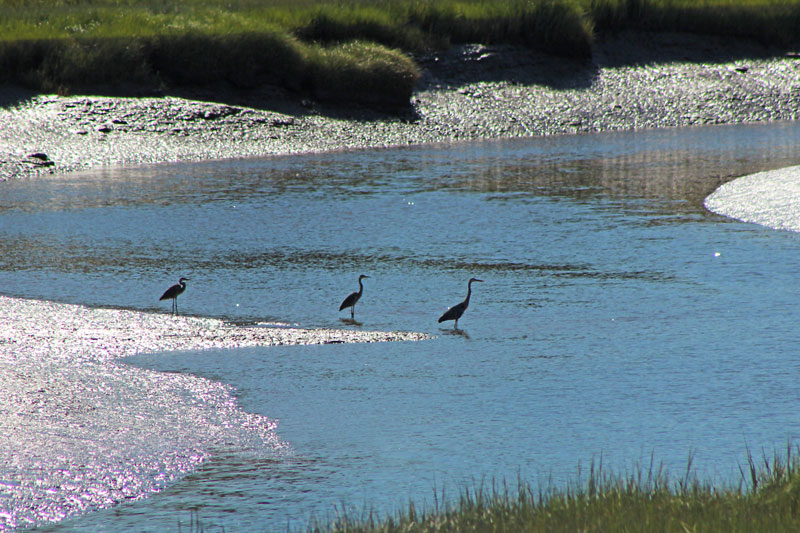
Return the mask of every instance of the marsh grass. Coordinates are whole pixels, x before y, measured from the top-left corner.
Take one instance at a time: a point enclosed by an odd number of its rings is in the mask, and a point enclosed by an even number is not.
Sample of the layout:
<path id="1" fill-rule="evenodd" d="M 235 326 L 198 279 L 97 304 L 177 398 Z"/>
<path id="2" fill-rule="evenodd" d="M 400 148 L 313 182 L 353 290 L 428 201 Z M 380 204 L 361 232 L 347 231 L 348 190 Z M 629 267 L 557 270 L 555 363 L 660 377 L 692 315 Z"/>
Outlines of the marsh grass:
<path id="1" fill-rule="evenodd" d="M 270 83 L 320 98 L 383 105 L 406 105 L 419 75 L 412 55 L 466 42 L 518 44 L 572 59 L 588 60 L 595 33 L 630 29 L 708 33 L 755 39 L 769 45 L 785 47 L 800 44 L 800 0 L 311 0 L 30 0 L 0 0 L 0 80 L 20 82 L 37 89 L 52 90 L 63 87 L 79 90 L 100 85 L 134 84 L 159 87 L 202 84 L 223 81 L 244 89 Z"/>
<path id="2" fill-rule="evenodd" d="M 562 489 L 552 487 L 535 490 L 520 480 L 512 490 L 506 485 L 487 488 L 482 485 L 462 493 L 457 503 L 439 508 L 438 502 L 432 511 L 420 511 L 412 504 L 394 516 L 380 518 L 371 513 L 356 519 L 343 514 L 327 524 L 313 523 L 308 530 L 316 532 L 517 532 L 605 532 L 609 531 L 678 532 L 707 532 L 800 531 L 800 464 L 788 446 L 786 456 L 763 457 L 763 464 L 758 464 L 749 452 L 739 485 L 719 487 L 699 481 L 693 472 L 691 456 L 684 472 L 675 480 L 652 462 L 648 469 L 640 469 L 630 477 L 604 473 L 601 465 L 592 464 L 587 480 Z"/>

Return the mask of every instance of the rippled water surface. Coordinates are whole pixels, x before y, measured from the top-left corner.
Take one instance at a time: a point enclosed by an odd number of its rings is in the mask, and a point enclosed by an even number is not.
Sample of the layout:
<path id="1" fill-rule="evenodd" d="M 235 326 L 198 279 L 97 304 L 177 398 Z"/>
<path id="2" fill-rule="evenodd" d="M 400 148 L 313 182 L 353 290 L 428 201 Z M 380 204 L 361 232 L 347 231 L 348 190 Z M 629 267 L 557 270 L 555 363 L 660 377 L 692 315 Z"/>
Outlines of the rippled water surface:
<path id="1" fill-rule="evenodd" d="M 206 528 L 280 530 L 304 527 L 312 517 L 325 521 L 338 511 L 389 513 L 411 501 L 430 506 L 478 484 L 521 478 L 538 487 L 576 480 L 579 466 L 601 459 L 605 469 L 625 474 L 654 459 L 680 478 L 690 456 L 701 479 L 736 484 L 748 449 L 781 450 L 797 436 L 800 410 L 797 258 L 799 235 L 731 221 L 704 211 L 703 198 L 731 177 L 800 163 L 800 127 L 796 123 L 581 136 L 111 170 L 2 184 L 0 198 L 0 285 L 4 294 L 102 306 L 167 311 L 156 298 L 181 275 L 190 278 L 180 311 L 243 322 L 426 332 L 437 338 L 422 342 L 190 352 L 136 356 L 127 362 L 153 370 L 191 374 L 233 385 L 242 409 L 277 420 L 277 433 L 292 452 L 266 456 L 219 453 L 189 476 L 152 497 L 62 523 L 55 530 L 156 530 L 188 523 L 193 509 Z M 481 277 L 457 332 L 435 321 L 443 310 L 465 298 L 468 278 Z M 362 273 L 369 275 L 352 325 L 337 308 Z"/>

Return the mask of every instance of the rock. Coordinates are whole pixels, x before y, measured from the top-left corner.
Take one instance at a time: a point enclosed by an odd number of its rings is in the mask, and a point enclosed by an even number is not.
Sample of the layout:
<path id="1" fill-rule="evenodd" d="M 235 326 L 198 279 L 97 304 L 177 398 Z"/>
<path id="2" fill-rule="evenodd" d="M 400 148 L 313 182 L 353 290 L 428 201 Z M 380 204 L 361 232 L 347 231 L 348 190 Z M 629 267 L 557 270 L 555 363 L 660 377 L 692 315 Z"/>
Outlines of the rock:
<path id="1" fill-rule="evenodd" d="M 295 119 L 291 117 L 287 119 L 275 119 L 271 121 L 271 126 L 274 127 L 284 127 L 291 126 L 295 125 Z"/>
<path id="2" fill-rule="evenodd" d="M 37 167 L 50 167 L 56 164 L 44 153 L 40 152 L 36 152 L 28 155 L 22 162 L 27 163 L 33 165 Z"/>

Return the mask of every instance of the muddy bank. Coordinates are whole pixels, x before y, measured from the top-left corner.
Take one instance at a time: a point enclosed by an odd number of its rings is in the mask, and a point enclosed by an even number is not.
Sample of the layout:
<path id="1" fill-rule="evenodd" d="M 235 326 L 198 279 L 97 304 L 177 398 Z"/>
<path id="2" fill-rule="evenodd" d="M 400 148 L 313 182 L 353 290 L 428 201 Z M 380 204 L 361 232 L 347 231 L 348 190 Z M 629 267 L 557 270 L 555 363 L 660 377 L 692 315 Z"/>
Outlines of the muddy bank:
<path id="1" fill-rule="evenodd" d="M 0 94 L 0 180 L 43 172 L 64 172 L 101 165 L 121 165 L 259 156 L 464 140 L 761 121 L 796 120 L 800 114 L 800 57 L 754 44 L 683 35 L 622 34 L 599 41 L 594 47 L 592 63 L 573 63 L 537 52 L 503 46 L 465 46 L 419 58 L 424 74 L 408 110 L 400 116 L 369 109 L 335 108 L 272 88 L 244 93 L 221 87 L 181 92 L 179 96 L 122 97 L 33 95 L 18 88 L 5 87 Z"/>

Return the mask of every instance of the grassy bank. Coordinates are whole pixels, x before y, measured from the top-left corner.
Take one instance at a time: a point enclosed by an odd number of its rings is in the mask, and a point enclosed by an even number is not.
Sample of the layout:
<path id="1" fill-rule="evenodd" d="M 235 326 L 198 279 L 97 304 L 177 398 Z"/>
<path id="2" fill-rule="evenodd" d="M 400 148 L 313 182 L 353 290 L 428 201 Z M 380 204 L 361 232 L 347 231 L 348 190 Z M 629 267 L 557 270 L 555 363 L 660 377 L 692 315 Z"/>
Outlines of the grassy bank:
<path id="1" fill-rule="evenodd" d="M 698 32 L 749 38 L 784 48 L 798 44 L 800 21 L 800 0 L 468 0 L 49 0 L 0 0 L 0 77 L 46 91 L 72 91 L 104 85 L 132 84 L 149 87 L 168 87 L 224 81 L 244 89 L 273 84 L 317 98 L 374 104 L 406 105 L 420 74 L 413 58 L 414 54 L 468 42 L 516 44 L 575 59 L 589 59 L 595 34 L 630 29 Z"/>
<path id="2" fill-rule="evenodd" d="M 419 513 L 413 506 L 393 517 L 352 519 L 344 515 L 329 525 L 314 524 L 309 529 L 315 532 L 518 532 L 607 532 L 614 531 L 751 533 L 755 531 L 786 532 L 800 531 L 800 464 L 789 452 L 786 458 L 765 458 L 759 468 L 751 457 L 742 474 L 742 482 L 737 486 L 720 488 L 698 481 L 692 473 L 690 460 L 684 476 L 674 481 L 652 465 L 649 470 L 626 478 L 604 474 L 593 467 L 585 484 L 573 488 L 535 490 L 522 483 L 512 492 L 507 487 L 484 489 L 480 487 L 463 493 L 458 503 L 450 508 Z"/>

